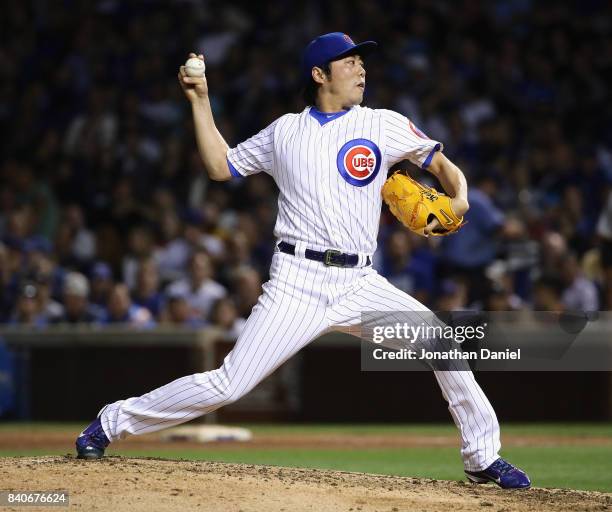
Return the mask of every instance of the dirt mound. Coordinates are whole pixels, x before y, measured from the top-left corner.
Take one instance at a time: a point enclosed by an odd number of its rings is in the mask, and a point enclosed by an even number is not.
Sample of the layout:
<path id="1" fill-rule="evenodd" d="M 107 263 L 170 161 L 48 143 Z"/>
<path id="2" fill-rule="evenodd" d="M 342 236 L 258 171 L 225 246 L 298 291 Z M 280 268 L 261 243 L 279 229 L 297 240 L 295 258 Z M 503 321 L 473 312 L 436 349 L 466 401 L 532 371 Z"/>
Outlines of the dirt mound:
<path id="1" fill-rule="evenodd" d="M 21 457 L 0 459 L 0 481 L 4 490 L 67 490 L 70 495 L 70 507 L 83 510 L 142 511 L 161 511 L 192 510 L 234 512 L 311 511 L 397 512 L 401 511 L 478 510 L 501 512 L 518 511 L 599 511 L 612 510 L 612 494 L 554 489 L 533 489 L 525 491 L 504 491 L 491 485 L 477 486 L 468 483 L 344 472 L 236 464 L 148 459 L 134 459 L 110 456 L 98 461 L 80 461 L 69 455 L 62 457 Z M 24 507 L 2 509 L 19 511 Z"/>

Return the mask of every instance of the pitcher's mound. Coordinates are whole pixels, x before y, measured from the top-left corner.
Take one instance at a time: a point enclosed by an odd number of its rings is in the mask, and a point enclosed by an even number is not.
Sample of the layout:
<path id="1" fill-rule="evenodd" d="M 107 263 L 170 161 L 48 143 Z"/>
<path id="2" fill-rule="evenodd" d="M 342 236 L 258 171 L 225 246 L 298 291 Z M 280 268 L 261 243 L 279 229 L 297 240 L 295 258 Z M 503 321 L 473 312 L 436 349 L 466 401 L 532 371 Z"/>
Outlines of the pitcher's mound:
<path id="1" fill-rule="evenodd" d="M 21 457 L 0 459 L 0 478 L 2 490 L 65 490 L 69 492 L 69 507 L 89 511 L 179 511 L 192 510 L 234 512 L 313 511 L 395 512 L 406 511 L 519 511 L 600 511 L 612 508 L 612 494 L 581 491 L 538 489 L 523 491 L 504 491 L 490 484 L 478 486 L 469 483 L 332 471 L 235 464 L 149 459 L 133 459 L 113 456 L 97 461 L 80 461 L 71 456 L 59 457 Z M 24 507 L 15 507 L 18 512 Z"/>

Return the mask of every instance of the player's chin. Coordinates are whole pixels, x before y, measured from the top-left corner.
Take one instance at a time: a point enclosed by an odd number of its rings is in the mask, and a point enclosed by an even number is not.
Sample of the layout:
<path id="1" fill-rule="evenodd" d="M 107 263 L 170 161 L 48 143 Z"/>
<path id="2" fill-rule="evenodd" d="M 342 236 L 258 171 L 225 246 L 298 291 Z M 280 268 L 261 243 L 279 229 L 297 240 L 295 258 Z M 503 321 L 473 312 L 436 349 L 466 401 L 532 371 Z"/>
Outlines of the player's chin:
<path id="1" fill-rule="evenodd" d="M 364 91 L 361 89 L 357 90 L 352 96 L 351 100 L 354 105 L 358 105 L 362 103 L 364 96 Z"/>

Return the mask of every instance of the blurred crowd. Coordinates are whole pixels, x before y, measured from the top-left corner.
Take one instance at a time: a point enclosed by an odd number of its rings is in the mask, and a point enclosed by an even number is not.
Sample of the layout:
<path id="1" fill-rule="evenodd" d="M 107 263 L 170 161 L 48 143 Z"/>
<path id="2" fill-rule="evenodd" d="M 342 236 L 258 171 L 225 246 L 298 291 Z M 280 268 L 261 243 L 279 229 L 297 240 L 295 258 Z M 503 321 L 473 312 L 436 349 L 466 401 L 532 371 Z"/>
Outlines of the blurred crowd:
<path id="1" fill-rule="evenodd" d="M 446 155 L 462 168 L 470 185 L 470 210 L 460 235 L 431 240 L 410 235 L 383 209 L 375 267 L 392 282 L 434 309 L 549 310 L 610 310 L 612 306 L 612 104 L 608 85 L 612 77 L 612 12 L 608 1 L 585 0 L 579 3 L 514 0 L 413 1 L 293 2 L 154 1 L 122 2 L 115 0 L 50 2 L 9 0 L 2 5 L 0 66 L 0 323 L 41 327 L 57 323 L 127 324 L 144 328 L 162 324 L 198 327 L 214 324 L 237 333 L 260 294 L 274 248 L 273 229 L 278 191 L 270 178 L 262 174 L 219 184 L 206 179 L 194 140 L 189 108 L 175 77 L 190 50 L 205 54 L 211 100 L 218 128 L 231 146 L 239 143 L 284 113 L 300 111 L 299 58 L 305 43 L 322 32 L 345 31 L 357 41 L 375 39 L 380 49 L 366 60 L 367 84 L 365 105 L 402 112 L 432 138 L 444 142 Z M 428 174 L 409 168 L 422 181 Z"/>

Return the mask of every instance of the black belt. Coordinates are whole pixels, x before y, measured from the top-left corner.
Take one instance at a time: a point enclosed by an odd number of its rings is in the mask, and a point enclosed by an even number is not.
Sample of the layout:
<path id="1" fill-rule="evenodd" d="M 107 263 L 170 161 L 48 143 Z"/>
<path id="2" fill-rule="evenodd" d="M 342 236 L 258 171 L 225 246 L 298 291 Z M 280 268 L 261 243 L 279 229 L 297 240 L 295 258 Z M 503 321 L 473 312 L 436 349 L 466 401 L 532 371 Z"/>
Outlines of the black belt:
<path id="1" fill-rule="evenodd" d="M 345 267 L 355 267 L 359 261 L 359 256 L 357 255 L 343 253 L 339 251 L 330 249 L 323 252 L 315 251 L 316 250 L 306 249 L 304 256 L 308 259 L 323 262 L 326 266 Z M 295 255 L 295 245 L 282 241 L 278 244 L 278 248 L 281 252 L 292 255 Z M 371 264 L 370 257 L 367 256 L 366 266 Z"/>

